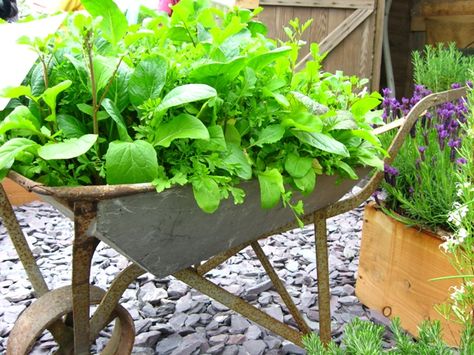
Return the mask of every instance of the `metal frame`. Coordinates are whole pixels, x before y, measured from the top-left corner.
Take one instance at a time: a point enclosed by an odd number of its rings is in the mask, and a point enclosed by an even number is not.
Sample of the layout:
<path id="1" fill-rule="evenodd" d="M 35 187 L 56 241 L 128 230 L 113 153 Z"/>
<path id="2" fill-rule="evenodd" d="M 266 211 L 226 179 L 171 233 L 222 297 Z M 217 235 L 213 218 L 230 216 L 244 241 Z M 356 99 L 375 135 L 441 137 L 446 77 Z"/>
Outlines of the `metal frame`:
<path id="1" fill-rule="evenodd" d="M 42 186 L 13 172 L 9 176 L 28 190 L 51 197 L 73 212 L 74 226 L 72 285 L 50 291 L 39 269 L 4 190 L 0 184 L 0 214 L 38 299 L 18 318 L 8 340 L 7 355 L 22 355 L 27 353 L 44 330 L 49 329 L 60 347 L 58 354 L 88 354 L 91 344 L 105 326 L 115 319 L 115 328 L 111 339 L 102 354 L 131 354 L 135 335 L 133 320 L 125 309 L 118 304 L 121 296 L 130 283 L 146 271 L 134 263 L 118 274 L 107 292 L 89 284 L 91 259 L 99 242 L 91 233 L 91 224 L 95 217 L 97 202 L 101 200 L 154 190 L 151 184 L 58 188 Z M 211 258 L 202 264 L 189 267 L 174 273 L 175 277 L 253 321 L 300 346 L 303 335 L 311 331 L 259 244 L 257 239 L 230 249 Z M 257 308 L 206 279 L 205 274 L 244 248 L 251 246 L 298 326 L 298 330 L 271 317 Z M 320 337 L 326 345 L 331 339 L 331 320 L 328 254 L 326 219 L 351 210 L 363 203 L 375 191 L 383 177 L 383 172 L 375 173 L 364 188 L 356 194 L 324 208 L 308 213 L 302 218 L 305 223 L 314 223 L 315 234 L 319 311 L 320 315 Z M 399 129 L 388 150 L 387 164 L 392 163 L 411 128 L 418 118 L 431 107 L 466 96 L 466 88 L 461 88 L 427 96 L 416 105 L 405 118 L 375 131 L 381 133 L 394 128 Z M 97 311 L 90 317 L 90 307 L 98 303 Z M 296 225 L 292 223 L 283 227 L 282 231 L 292 229 Z"/>

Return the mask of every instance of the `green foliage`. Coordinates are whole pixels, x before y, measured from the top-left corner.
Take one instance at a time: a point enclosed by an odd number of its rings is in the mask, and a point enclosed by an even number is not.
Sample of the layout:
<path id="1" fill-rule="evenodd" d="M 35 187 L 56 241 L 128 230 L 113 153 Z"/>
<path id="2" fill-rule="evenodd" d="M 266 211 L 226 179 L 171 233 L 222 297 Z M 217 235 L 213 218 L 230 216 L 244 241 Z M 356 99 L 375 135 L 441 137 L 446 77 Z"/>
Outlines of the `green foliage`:
<path id="1" fill-rule="evenodd" d="M 459 349 L 452 349 L 442 341 L 441 327 L 439 322 L 425 322 L 420 325 L 419 330 L 419 339 L 415 340 L 404 332 L 401 328 L 399 318 L 392 321 L 391 329 L 394 335 L 395 344 L 393 348 L 387 349 L 383 348 L 384 327 L 373 323 L 356 318 L 346 325 L 341 347 L 332 342 L 325 347 L 317 335 L 311 334 L 303 338 L 303 343 L 309 355 L 374 355 L 385 354 L 408 355 L 416 355 L 420 354 L 429 355 L 441 355 L 470 354 L 474 343 L 463 342 Z M 472 325 L 471 330 L 465 331 L 463 336 L 467 337 L 470 333 L 472 341 Z"/>
<path id="2" fill-rule="evenodd" d="M 458 83 L 464 85 L 469 79 L 469 74 L 470 70 L 474 70 L 474 57 L 465 56 L 457 49 L 455 43 L 451 43 L 447 46 L 441 43 L 436 46 L 427 45 L 423 52 L 415 51 L 412 54 L 412 59 L 414 75 L 414 81 L 416 84 L 423 85 L 434 92 L 444 91 L 450 89 L 453 83 Z"/>
<path id="3" fill-rule="evenodd" d="M 22 87 L 7 89 L 2 95 L 15 99 L 0 126 L 0 171 L 5 172 L 11 168 L 31 178 L 50 185 L 111 184 L 152 182 L 158 191 L 178 185 L 191 184 L 198 205 L 206 212 L 214 212 L 222 200 L 232 195 L 236 203 L 243 203 L 244 191 L 236 187 L 242 180 L 258 179 L 261 187 L 262 206 L 269 209 L 279 203 L 291 208 L 297 215 L 303 212 L 303 204 L 292 199 L 294 190 L 309 195 L 314 189 L 318 174 L 337 174 L 344 178 L 357 178 L 353 167 L 363 165 L 380 167 L 383 150 L 376 137 L 369 133 L 375 116 L 371 110 L 381 101 L 378 94 L 368 94 L 363 88 L 366 82 L 339 72 L 332 74 L 320 71 L 323 57 L 315 43 L 311 47 L 313 58 L 302 71 L 294 72 L 303 33 L 311 24 L 293 20 L 285 31 L 289 37 L 288 41 L 278 42 L 266 37 L 266 27 L 255 18 L 261 9 L 253 11 L 235 8 L 226 13 L 208 6 L 205 0 L 182 0 L 174 8 L 172 18 L 149 11 L 142 12 L 145 18 L 141 24 L 129 26 L 112 0 L 82 2 L 91 16 L 79 13 L 71 16 L 64 28 L 48 38 L 22 40 L 39 54 L 40 60 Z"/>

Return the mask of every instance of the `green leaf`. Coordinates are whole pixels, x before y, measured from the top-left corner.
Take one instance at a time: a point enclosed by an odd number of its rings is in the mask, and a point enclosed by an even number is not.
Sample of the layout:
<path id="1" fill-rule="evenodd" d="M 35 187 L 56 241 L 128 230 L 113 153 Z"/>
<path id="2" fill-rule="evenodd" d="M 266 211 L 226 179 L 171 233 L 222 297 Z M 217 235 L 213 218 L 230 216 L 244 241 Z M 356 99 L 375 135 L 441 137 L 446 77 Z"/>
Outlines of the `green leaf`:
<path id="1" fill-rule="evenodd" d="M 119 59 L 110 57 L 101 56 L 96 54 L 93 58 L 94 74 L 96 88 L 97 92 L 98 92 L 106 87 L 108 83 L 111 79 L 114 74 L 116 67 L 118 63 Z"/>
<path id="2" fill-rule="evenodd" d="M 31 88 L 30 86 L 19 86 L 15 87 L 11 87 L 5 88 L 4 89 L 0 91 L 0 96 L 3 97 L 12 99 L 14 98 L 18 98 L 22 96 L 31 97 L 33 97 L 32 93 Z"/>
<path id="3" fill-rule="evenodd" d="M 203 176 L 192 180 L 192 184 L 193 192 L 195 199 L 198 205 L 203 211 L 207 213 L 211 213 L 215 212 L 218 208 L 220 203 L 221 196 L 219 187 L 217 183 L 211 178 L 207 176 Z"/>
<path id="4" fill-rule="evenodd" d="M 272 208 L 276 206 L 280 200 L 281 194 L 285 191 L 283 183 L 283 177 L 277 169 L 272 169 L 259 173 L 258 175 L 261 197 L 261 204 L 262 208 L 268 209 Z"/>
<path id="5" fill-rule="evenodd" d="M 63 135 L 67 138 L 78 138 L 86 134 L 87 134 L 87 129 L 85 125 L 80 121 L 74 117 L 70 115 L 66 114 L 59 114 L 57 117 L 58 128 L 62 131 Z"/>
<path id="6" fill-rule="evenodd" d="M 37 149 L 38 145 L 37 143 L 31 140 L 24 138 L 12 138 L 0 147 L 0 171 L 6 170 L 10 169 L 14 162 L 16 157 L 20 154 L 25 151 L 31 151 L 33 152 Z"/>
<path id="7" fill-rule="evenodd" d="M 351 112 L 341 110 L 336 112 L 334 116 L 327 117 L 324 121 L 325 129 L 329 130 L 327 131 L 336 130 L 357 129 L 358 127 L 356 122 Z"/>
<path id="8" fill-rule="evenodd" d="M 289 153 L 285 161 L 285 169 L 292 177 L 297 178 L 302 178 L 307 175 L 309 170 L 313 170 L 312 168 L 313 162 L 313 158 L 307 157 L 300 157 L 293 153 Z"/>
<path id="9" fill-rule="evenodd" d="M 111 99 L 115 104 L 120 112 L 121 112 L 128 107 L 130 101 L 128 92 L 129 88 L 129 83 L 131 75 L 131 71 L 130 68 L 122 63 L 115 77 L 110 86 L 109 90 L 107 94 L 107 98 Z"/>
<path id="10" fill-rule="evenodd" d="M 293 127 L 299 130 L 309 132 L 322 132 L 323 128 L 323 122 L 320 117 L 314 115 L 308 112 L 303 112 L 298 110 L 287 115 L 285 119 L 284 118 L 282 122 L 282 126 L 287 127 Z"/>
<path id="11" fill-rule="evenodd" d="M 322 115 L 326 114 L 329 110 L 330 109 L 326 106 L 321 104 L 315 101 L 309 97 L 303 94 L 298 92 L 292 91 L 291 93 L 297 101 L 304 105 L 309 111 L 310 112 L 315 115 Z"/>
<path id="12" fill-rule="evenodd" d="M 119 134 L 120 140 L 125 141 L 132 141 L 131 137 L 129 136 L 125 122 L 120 112 L 112 100 L 106 98 L 106 99 L 103 100 L 102 105 L 106 111 L 117 125 L 117 129 Z"/>
<path id="13" fill-rule="evenodd" d="M 285 128 L 278 124 L 273 124 L 275 125 L 270 125 L 264 128 L 260 133 L 257 140 L 251 145 L 261 146 L 260 147 L 265 144 L 269 144 L 278 142 L 284 136 L 285 132 Z"/>
<path id="14" fill-rule="evenodd" d="M 228 151 L 227 155 L 223 159 L 223 161 L 229 168 L 234 170 L 238 176 L 242 179 L 247 180 L 251 179 L 252 175 L 252 168 L 250 163 L 248 159 L 242 150 L 241 147 L 235 144 L 228 144 Z"/>
<path id="15" fill-rule="evenodd" d="M 383 160 L 378 157 L 375 153 L 367 149 L 362 149 L 357 150 L 357 157 L 362 163 L 376 168 L 381 172 L 384 168 L 384 164 Z"/>
<path id="16" fill-rule="evenodd" d="M 152 145 L 145 141 L 138 140 L 133 142 L 112 142 L 109 146 L 105 158 L 106 179 L 108 184 L 118 184 L 141 183 L 151 182 L 158 177 L 158 165 L 156 152 Z"/>
<path id="17" fill-rule="evenodd" d="M 99 135 L 91 134 L 87 134 L 79 138 L 73 138 L 65 140 L 59 143 L 53 143 L 47 144 L 38 149 L 38 153 L 40 157 L 46 160 L 58 160 L 71 159 L 77 157 L 86 153 L 93 146 L 97 139 Z"/>
<path id="18" fill-rule="evenodd" d="M 172 90 L 165 96 L 160 104 L 157 108 L 158 111 L 163 111 L 173 107 L 188 103 L 209 99 L 217 96 L 217 93 L 215 89 L 207 85 L 203 84 L 188 84 L 177 87 Z"/>
<path id="19" fill-rule="evenodd" d="M 227 147 L 223 131 L 221 125 L 215 125 L 207 128 L 209 133 L 209 140 L 200 140 L 196 142 L 196 146 L 200 149 L 204 151 L 226 151 Z"/>
<path id="20" fill-rule="evenodd" d="M 0 124 L 0 134 L 4 134 L 11 130 L 24 130 L 25 135 L 43 135 L 39 129 L 39 124 L 36 118 L 30 111 L 26 106 L 17 106 Z"/>
<path id="21" fill-rule="evenodd" d="M 302 142 L 324 151 L 332 153 L 346 157 L 350 156 L 349 152 L 344 144 L 325 134 L 321 133 L 313 132 L 314 133 L 309 132 L 299 131 L 296 130 L 291 132 Z"/>
<path id="22" fill-rule="evenodd" d="M 338 168 L 344 171 L 351 179 L 356 180 L 358 179 L 358 177 L 355 171 L 346 163 L 342 161 L 338 161 L 336 164 L 337 168 Z"/>
<path id="23" fill-rule="evenodd" d="M 381 145 L 381 143 L 377 136 L 372 133 L 372 132 L 364 130 L 353 130 L 352 129 L 351 134 L 355 136 L 363 139 L 370 143 L 376 147 L 380 147 Z"/>
<path id="24" fill-rule="evenodd" d="M 99 26 L 102 32 L 103 37 L 113 44 L 115 44 L 121 40 L 126 33 L 128 28 L 127 20 L 124 14 L 118 7 L 113 0 L 82 0 L 81 2 L 88 12 L 95 18 L 101 16 L 102 20 Z"/>
<path id="25" fill-rule="evenodd" d="M 381 101 L 379 97 L 375 97 L 372 95 L 370 96 L 366 96 L 362 98 L 357 101 L 351 106 L 350 110 L 355 117 L 359 118 L 364 117 L 364 115 L 368 113 L 371 110 L 375 108 L 379 105 Z"/>
<path id="26" fill-rule="evenodd" d="M 309 169 L 307 173 L 302 177 L 298 178 L 294 177 L 293 180 L 297 188 L 301 190 L 304 195 L 307 195 L 314 191 L 314 190 L 316 183 L 316 175 L 314 169 Z"/>
<path id="27" fill-rule="evenodd" d="M 73 81 L 67 80 L 64 81 L 56 85 L 45 90 L 43 94 L 41 96 L 45 103 L 48 105 L 51 110 L 51 120 L 55 120 L 56 118 L 56 114 L 57 96 L 63 91 L 70 87 Z"/>
<path id="28" fill-rule="evenodd" d="M 208 77 L 219 77 L 222 81 L 222 76 L 227 80 L 231 80 L 235 79 L 245 66 L 246 62 L 246 58 L 242 57 L 237 57 L 230 61 L 222 63 L 222 62 L 207 63 L 198 65 L 196 65 L 190 73 L 189 77 L 195 80 L 202 80 Z"/>
<path id="29" fill-rule="evenodd" d="M 136 107 L 149 99 L 155 99 L 159 97 L 166 82 L 167 70 L 167 61 L 162 55 L 155 55 L 148 57 L 139 62 L 131 76 L 128 88 L 130 101 Z"/>
<path id="30" fill-rule="evenodd" d="M 195 139 L 209 139 L 209 132 L 203 123 L 197 117 L 184 113 L 172 118 L 169 122 L 160 125 L 156 134 L 154 145 L 157 146 L 169 147 L 171 143 L 174 139 L 184 138 Z"/>
<path id="31" fill-rule="evenodd" d="M 260 70 L 268 65 L 273 62 L 282 57 L 286 57 L 292 51 L 292 47 L 285 46 L 284 47 L 280 47 L 272 50 L 268 52 L 258 55 L 250 59 L 248 66 L 256 70 Z"/>
<path id="32" fill-rule="evenodd" d="M 241 142 L 241 136 L 238 130 L 232 122 L 227 122 L 225 132 L 225 138 L 226 142 L 234 144 L 240 146 Z"/>

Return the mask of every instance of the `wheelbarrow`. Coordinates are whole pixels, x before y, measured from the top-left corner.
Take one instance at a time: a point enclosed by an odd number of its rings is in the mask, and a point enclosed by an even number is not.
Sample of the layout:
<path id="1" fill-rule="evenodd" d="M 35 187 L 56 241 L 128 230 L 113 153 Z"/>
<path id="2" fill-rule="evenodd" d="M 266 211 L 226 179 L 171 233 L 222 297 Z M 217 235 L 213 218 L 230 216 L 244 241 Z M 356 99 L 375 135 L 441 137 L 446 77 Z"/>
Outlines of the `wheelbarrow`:
<path id="1" fill-rule="evenodd" d="M 119 304 L 121 296 L 130 283 L 147 271 L 159 277 L 171 275 L 285 339 L 302 346 L 302 337 L 311 331 L 259 244 L 260 239 L 298 227 L 290 210 L 281 206 L 270 210 L 261 209 L 257 181 L 244 182 L 241 186 L 246 192 L 246 199 L 243 205 L 235 205 L 230 201 L 224 201 L 214 214 L 206 214 L 198 208 L 189 187 L 173 188 L 157 194 L 152 184 L 142 184 L 66 187 L 46 187 L 13 172 L 8 176 L 29 191 L 35 192 L 50 202 L 74 221 L 74 234 L 72 258 L 72 285 L 49 291 L 4 190 L 0 186 L 0 215 L 32 285 L 37 298 L 18 318 L 8 338 L 7 355 L 25 355 L 45 329 L 49 330 L 59 345 L 59 354 L 87 354 L 100 331 L 115 319 L 113 334 L 102 354 L 131 354 L 135 333 L 132 316 Z M 355 208 L 368 199 L 378 186 L 383 177 L 383 172 L 377 172 L 370 177 L 364 187 L 357 193 L 341 200 L 359 181 L 353 180 L 338 182 L 335 176 L 319 176 L 314 194 L 304 198 L 306 213 L 302 217 L 303 223 L 314 223 L 315 234 L 320 336 L 325 345 L 331 340 L 331 319 L 326 219 Z M 261 310 L 206 279 L 205 274 L 248 246 L 252 248 L 299 328 L 294 328 L 270 316 Z M 466 96 L 466 89 L 462 88 L 426 96 L 410 111 L 406 117 L 376 129 L 375 133 L 380 134 L 392 129 L 399 129 L 388 149 L 387 165 L 393 161 L 414 123 L 428 108 Z M 133 262 L 117 275 L 107 291 L 90 284 L 91 261 L 95 250 L 101 240 Z M 365 176 L 370 170 L 361 168 L 357 171 L 359 176 Z M 97 308 L 91 318 L 89 306 L 98 304 Z"/>

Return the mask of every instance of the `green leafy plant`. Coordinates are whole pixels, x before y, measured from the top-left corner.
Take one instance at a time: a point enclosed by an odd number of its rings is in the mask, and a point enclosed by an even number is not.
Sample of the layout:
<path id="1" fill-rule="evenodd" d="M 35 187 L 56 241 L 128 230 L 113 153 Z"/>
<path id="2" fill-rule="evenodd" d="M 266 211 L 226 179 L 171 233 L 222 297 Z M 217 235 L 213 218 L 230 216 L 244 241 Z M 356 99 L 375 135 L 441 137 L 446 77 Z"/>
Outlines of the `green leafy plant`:
<path id="1" fill-rule="evenodd" d="M 391 329 L 394 335 L 395 345 L 389 349 L 384 349 L 383 345 L 384 327 L 373 323 L 355 318 L 345 327 L 343 340 L 340 346 L 331 341 L 326 347 L 321 341 L 317 335 L 313 334 L 308 335 L 303 338 L 304 345 L 309 355 L 368 355 L 391 354 L 407 355 L 426 354 L 438 355 L 471 354 L 473 349 L 473 342 L 462 342 L 460 349 L 452 349 L 442 341 L 442 330 L 439 322 L 423 322 L 419 328 L 419 339 L 415 340 L 401 329 L 399 319 L 392 320 Z M 466 330 L 463 337 L 468 336 L 470 330 Z"/>
<path id="2" fill-rule="evenodd" d="M 414 74 L 413 77 L 415 84 L 423 85 L 433 92 L 437 92 L 450 89 L 453 83 L 459 83 L 463 85 L 469 80 L 469 72 L 474 69 L 474 58 L 469 56 L 463 56 L 462 52 L 457 49 L 455 43 L 446 44 L 440 43 L 435 46 L 429 45 L 425 46 L 424 51 L 413 51 L 412 56 L 413 70 Z"/>
<path id="3" fill-rule="evenodd" d="M 378 119 L 372 111 L 381 102 L 379 93 L 368 94 L 363 88 L 366 82 L 339 72 L 331 74 L 320 71 L 322 58 L 315 43 L 311 47 L 313 58 L 302 71 L 294 72 L 303 31 L 310 25 L 294 20 L 286 30 L 290 40 L 279 43 L 266 37 L 266 26 L 254 18 L 262 9 L 252 11 L 235 8 L 226 13 L 208 6 L 205 1 L 182 0 L 174 7 L 172 16 L 146 11 L 147 16 L 141 24 L 130 26 L 112 0 L 83 0 L 83 4 L 91 16 L 76 14 L 69 18 L 65 27 L 56 34 L 44 39 L 21 39 L 40 54 L 39 64 L 34 67 L 24 85 L 6 90 L 3 95 L 13 99 L 1 124 L 0 170 L 4 177 L 10 169 L 50 186 L 95 184 L 153 183 L 158 192 L 177 185 L 191 184 L 198 205 L 209 214 L 217 209 L 221 200 L 232 195 L 236 203 L 242 203 L 245 193 L 237 184 L 245 180 L 259 179 L 262 207 L 270 208 L 281 202 L 299 215 L 303 212 L 303 204 L 292 199 L 294 191 L 307 195 L 313 192 L 318 174 L 337 174 L 343 178 L 358 178 L 353 167 L 365 165 L 383 168 L 379 155 L 384 152 L 379 141 L 371 132 L 371 125 Z"/>

